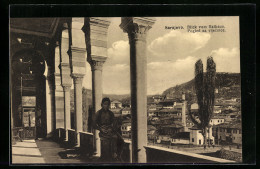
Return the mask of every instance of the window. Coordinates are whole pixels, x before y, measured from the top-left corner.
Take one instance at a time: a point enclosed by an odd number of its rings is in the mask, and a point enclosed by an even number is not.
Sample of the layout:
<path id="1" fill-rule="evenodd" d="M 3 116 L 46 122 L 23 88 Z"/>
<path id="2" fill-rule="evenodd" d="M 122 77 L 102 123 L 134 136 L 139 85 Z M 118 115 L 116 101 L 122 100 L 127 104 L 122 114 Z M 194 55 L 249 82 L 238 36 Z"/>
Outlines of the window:
<path id="1" fill-rule="evenodd" d="M 234 139 L 235 141 L 235 136 Z"/>
<path id="2" fill-rule="evenodd" d="M 219 120 L 218 121 L 219 123 Z"/>
<path id="3" fill-rule="evenodd" d="M 239 130 L 239 134 L 242 134 L 242 130 Z"/>
<path id="4" fill-rule="evenodd" d="M 194 142 L 194 138 L 192 138 L 192 142 Z"/>
<path id="5" fill-rule="evenodd" d="M 199 140 L 199 144 L 201 145 L 201 140 Z"/>

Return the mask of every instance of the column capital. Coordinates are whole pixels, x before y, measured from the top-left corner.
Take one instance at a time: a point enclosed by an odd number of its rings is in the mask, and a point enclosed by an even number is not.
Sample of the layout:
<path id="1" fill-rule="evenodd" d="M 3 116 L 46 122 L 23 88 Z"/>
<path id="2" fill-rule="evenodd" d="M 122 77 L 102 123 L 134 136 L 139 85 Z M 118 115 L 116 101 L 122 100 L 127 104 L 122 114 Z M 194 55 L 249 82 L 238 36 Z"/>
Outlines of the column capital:
<path id="1" fill-rule="evenodd" d="M 106 57 L 102 57 L 102 58 L 94 60 L 88 60 L 89 64 L 90 64 L 91 68 L 92 71 L 97 70 L 101 70 L 102 72 L 103 66 L 103 65 L 105 62 L 107 58 Z"/>
<path id="2" fill-rule="evenodd" d="M 74 84 L 78 84 L 82 83 L 82 82 L 84 75 L 82 74 L 72 74 L 72 77 L 74 81 Z M 75 86 L 74 85 L 74 87 L 75 87 Z"/>
<path id="3" fill-rule="evenodd" d="M 65 92 L 70 91 L 71 85 L 62 85 L 63 89 Z"/>
<path id="4" fill-rule="evenodd" d="M 154 18 L 146 17 L 122 17 L 121 20 L 120 28 L 123 29 L 124 32 L 128 33 L 129 38 L 130 42 L 132 40 L 137 40 L 146 41 L 146 36 L 148 31 L 152 26 L 155 22 L 156 21 Z"/>

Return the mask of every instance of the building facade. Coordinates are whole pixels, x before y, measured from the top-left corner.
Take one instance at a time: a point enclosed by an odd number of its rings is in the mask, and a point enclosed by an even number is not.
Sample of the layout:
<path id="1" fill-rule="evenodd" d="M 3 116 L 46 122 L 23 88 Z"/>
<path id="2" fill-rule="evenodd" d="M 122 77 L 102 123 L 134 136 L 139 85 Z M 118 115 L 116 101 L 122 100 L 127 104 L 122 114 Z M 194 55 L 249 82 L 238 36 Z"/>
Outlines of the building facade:
<path id="1" fill-rule="evenodd" d="M 11 121 L 12 137 L 13 139 L 17 130 L 22 129 L 25 138 L 48 137 L 52 137 L 59 136 L 61 130 L 65 140 L 69 140 L 69 135 L 68 131 L 72 131 L 76 137 L 76 144 L 80 145 L 79 133 L 83 132 L 82 97 L 82 82 L 86 72 L 86 64 L 90 64 L 92 73 L 92 110 L 91 115 L 98 111 L 101 107 L 102 93 L 102 68 L 107 58 L 107 32 L 110 22 L 107 18 L 97 17 L 91 17 L 79 18 L 69 17 L 67 18 L 10 18 L 10 60 L 11 66 L 10 70 L 11 80 Z M 120 27 L 128 35 L 131 53 L 130 59 L 135 58 L 137 62 L 131 62 L 131 97 L 132 104 L 137 103 L 141 104 L 131 106 L 132 119 L 136 122 L 132 127 L 134 129 L 132 135 L 134 140 L 132 154 L 133 162 L 146 162 L 145 146 L 147 145 L 147 107 L 146 100 L 147 96 L 146 89 L 146 61 L 146 36 L 149 29 L 151 29 L 156 19 L 145 17 L 122 17 Z M 73 86 L 74 96 L 74 120 L 75 129 L 71 130 L 70 92 Z M 92 130 L 95 140 L 94 146 L 95 154 L 100 155 L 100 141 L 97 130 Z M 134 79 L 138 76 L 142 77 L 137 83 Z"/>

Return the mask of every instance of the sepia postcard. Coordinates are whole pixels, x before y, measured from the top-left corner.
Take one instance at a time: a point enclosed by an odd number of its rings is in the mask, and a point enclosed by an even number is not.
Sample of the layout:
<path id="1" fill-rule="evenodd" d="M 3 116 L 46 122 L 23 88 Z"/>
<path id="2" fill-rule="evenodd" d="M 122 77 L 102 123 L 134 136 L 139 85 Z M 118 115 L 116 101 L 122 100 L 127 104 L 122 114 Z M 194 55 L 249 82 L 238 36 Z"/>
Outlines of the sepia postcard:
<path id="1" fill-rule="evenodd" d="M 244 138 L 242 121 L 245 113 L 242 108 L 241 79 L 240 16 L 170 16 L 100 17 L 91 17 L 82 16 L 42 17 L 35 16 L 27 17 L 10 17 L 9 21 L 10 101 L 10 165 L 61 165 L 142 164 L 243 164 Z"/>

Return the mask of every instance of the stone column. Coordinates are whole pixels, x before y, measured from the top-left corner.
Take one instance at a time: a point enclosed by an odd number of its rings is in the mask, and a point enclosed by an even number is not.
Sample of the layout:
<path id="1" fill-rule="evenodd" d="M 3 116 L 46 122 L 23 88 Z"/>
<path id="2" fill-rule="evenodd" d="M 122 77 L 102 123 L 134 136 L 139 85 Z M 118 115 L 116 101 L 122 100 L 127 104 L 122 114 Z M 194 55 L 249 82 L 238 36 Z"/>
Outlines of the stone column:
<path id="1" fill-rule="evenodd" d="M 60 65 L 60 44 L 57 44 L 56 48 L 55 46 L 55 54 L 54 71 L 54 82 L 55 86 L 54 88 L 55 104 L 56 122 L 56 129 L 65 127 L 64 126 L 64 97 L 63 88 L 61 84 L 61 80 Z"/>
<path id="2" fill-rule="evenodd" d="M 154 24 L 155 20 L 151 18 L 137 17 L 123 17 L 120 26 L 123 30 L 123 31 L 128 33 L 130 48 L 130 63 L 131 85 L 131 111 L 132 117 L 131 121 L 132 137 L 132 157 L 133 163 L 146 163 L 146 154 L 144 146 L 148 145 L 147 144 L 147 84 L 147 72 L 146 41 L 146 36 L 148 31 L 151 27 Z"/>
<path id="3" fill-rule="evenodd" d="M 54 113 L 52 110 L 52 93 L 53 93 L 52 89 L 50 85 L 51 85 L 51 81 L 49 76 L 47 76 L 46 79 L 46 122 L 47 132 L 47 136 L 48 138 L 52 136 L 52 132 L 54 127 L 53 117 L 53 113 Z"/>
<path id="4" fill-rule="evenodd" d="M 74 87 L 74 100 L 75 118 L 75 125 L 76 139 L 77 145 L 80 146 L 79 132 L 82 132 L 83 130 L 82 125 L 83 127 L 82 114 L 82 83 L 83 75 L 75 75 L 75 74 L 71 77 L 73 77 Z"/>
<path id="5" fill-rule="evenodd" d="M 66 135 L 65 140 L 68 141 L 68 129 L 71 129 L 71 123 L 70 108 L 70 92 L 71 86 L 67 86 L 63 85 L 64 95 L 64 129 L 66 133 Z"/>
<path id="6" fill-rule="evenodd" d="M 73 79 L 74 87 L 74 97 L 75 119 L 75 130 L 77 138 L 76 140 L 77 146 L 80 146 L 79 132 L 83 131 L 82 106 L 82 81 L 84 76 L 86 72 L 86 53 L 85 44 L 84 33 L 82 30 L 84 23 L 84 18 L 72 18 L 71 22 L 68 27 L 69 29 L 69 35 L 70 41 L 69 52 L 68 52 L 71 58 L 71 75 Z"/>
<path id="7" fill-rule="evenodd" d="M 70 106 L 70 89 L 72 84 L 71 81 L 71 71 L 69 61 L 69 57 L 68 53 L 69 49 L 69 40 L 68 27 L 67 23 L 64 23 L 64 30 L 62 31 L 61 38 L 61 61 L 60 65 L 61 69 L 61 81 L 63 89 L 64 95 L 64 129 L 66 133 L 66 135 L 65 140 L 68 141 L 68 129 L 71 129 L 71 125 Z"/>
<path id="8" fill-rule="evenodd" d="M 107 33 L 110 22 L 107 18 L 102 18 L 89 17 L 85 18 L 83 30 L 85 33 L 85 39 L 87 51 L 87 60 L 91 66 L 92 74 L 92 89 L 93 113 L 96 113 L 101 107 L 102 96 L 103 92 L 102 87 L 102 67 L 107 58 Z M 95 138 L 94 142 L 95 156 L 100 156 L 101 154 L 101 148 L 99 135 L 99 131 L 95 129 L 94 134 L 94 138 Z M 93 120 L 95 120 L 95 115 L 93 115 Z"/>
<path id="9" fill-rule="evenodd" d="M 92 96 L 94 113 L 101 109 L 101 104 L 103 92 L 102 85 L 102 66 L 105 61 L 105 58 L 104 61 L 96 61 L 92 60 L 90 63 L 92 72 Z M 94 134 L 95 142 L 94 140 L 95 150 L 95 156 L 100 156 L 101 154 L 101 142 L 99 136 L 99 132 L 98 130 L 94 130 Z M 96 116 L 92 116 L 94 121 Z"/>

